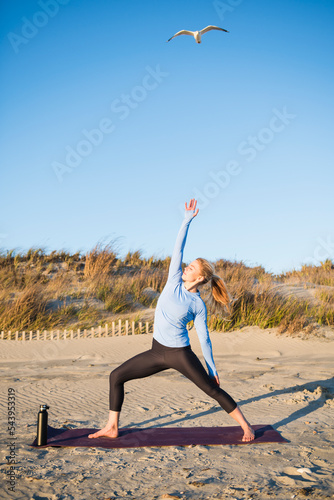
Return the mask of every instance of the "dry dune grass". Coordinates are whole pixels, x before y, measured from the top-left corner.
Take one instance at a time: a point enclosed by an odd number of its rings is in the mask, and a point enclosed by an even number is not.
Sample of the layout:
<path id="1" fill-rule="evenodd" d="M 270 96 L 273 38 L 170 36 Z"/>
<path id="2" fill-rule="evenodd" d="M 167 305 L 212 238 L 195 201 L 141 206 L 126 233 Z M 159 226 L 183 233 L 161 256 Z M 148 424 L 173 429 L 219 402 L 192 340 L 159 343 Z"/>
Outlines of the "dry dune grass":
<path id="1" fill-rule="evenodd" d="M 7 329 L 15 328 L 19 330 L 24 329 L 28 324 L 33 329 L 38 327 L 40 321 L 43 321 L 46 307 L 47 301 L 43 294 L 43 287 L 39 284 L 32 284 L 23 290 L 23 291 L 16 299 L 6 300 L 7 297 L 5 291 L 2 291 L 0 297 L 0 315 L 2 325 Z"/>
<path id="2" fill-rule="evenodd" d="M 102 281 L 106 278 L 113 272 L 114 266 L 117 261 L 117 255 L 112 246 L 112 244 L 108 244 L 103 247 L 99 242 L 86 256 L 84 271 L 84 276 L 87 280 L 96 281 Z"/>
<path id="3" fill-rule="evenodd" d="M 297 271 L 295 270 L 286 272 L 285 274 L 279 276 L 286 281 L 291 281 L 308 282 L 320 285 L 324 285 L 334 287 L 334 273 L 333 271 L 334 267 L 333 262 L 329 259 L 327 259 L 318 266 L 304 265 L 302 266 L 301 270 Z"/>
<path id="4" fill-rule="evenodd" d="M 158 259 L 154 257 L 144 258 L 140 251 L 130 252 L 123 258 L 119 256 L 115 242 L 104 245 L 99 243 L 90 251 L 83 255 L 78 252 L 72 255 L 65 251 L 46 253 L 43 248 L 29 249 L 25 255 L 12 250 L 0 254 L 0 330 L 47 329 L 61 327 L 87 328 L 102 324 L 115 315 L 136 314 L 138 318 L 149 308 L 154 307 L 167 279 L 170 258 Z M 316 330 L 318 325 L 334 326 L 334 264 L 328 260 L 317 266 L 303 266 L 299 272 L 295 270 L 276 276 L 266 272 L 262 266 L 249 267 L 242 263 L 220 259 L 215 262 L 216 273 L 223 278 L 234 301 L 229 315 L 218 315 L 209 309 L 209 328 L 221 331 L 235 330 L 244 326 L 255 325 L 265 328 L 278 326 L 281 332 L 311 331 Z M 317 303 L 293 295 L 293 287 L 297 284 L 303 284 L 304 288 L 319 287 L 313 294 Z M 286 285 L 292 294 L 287 298 L 282 292 Z M 207 289 L 203 288 L 204 297 Z"/>

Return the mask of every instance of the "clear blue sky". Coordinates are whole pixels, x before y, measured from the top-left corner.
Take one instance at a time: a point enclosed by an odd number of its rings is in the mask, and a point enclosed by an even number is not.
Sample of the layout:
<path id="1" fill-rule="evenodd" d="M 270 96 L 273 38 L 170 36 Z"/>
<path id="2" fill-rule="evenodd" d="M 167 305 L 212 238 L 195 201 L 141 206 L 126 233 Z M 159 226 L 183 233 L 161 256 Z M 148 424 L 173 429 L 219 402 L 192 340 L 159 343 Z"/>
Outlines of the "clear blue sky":
<path id="1" fill-rule="evenodd" d="M 330 0 L 247 0 L 240 1 L 120 0 L 6 0 L 1 3 L 1 199 L 0 248 L 24 251 L 31 247 L 87 252 L 98 242 L 118 238 L 121 254 L 141 248 L 145 255 L 167 256 L 171 254 L 182 217 L 180 206 L 191 197 L 198 197 L 200 213 L 192 223 L 184 256 L 187 262 L 201 256 L 213 260 L 220 258 L 243 261 L 248 265 L 263 265 L 268 272 L 278 273 L 334 256 L 333 202 L 334 170 L 333 160 L 334 2 Z M 181 29 L 199 30 L 210 24 L 224 27 L 229 33 L 212 31 L 204 35 L 200 45 L 191 36 L 180 36 L 167 43 L 167 39 Z"/>

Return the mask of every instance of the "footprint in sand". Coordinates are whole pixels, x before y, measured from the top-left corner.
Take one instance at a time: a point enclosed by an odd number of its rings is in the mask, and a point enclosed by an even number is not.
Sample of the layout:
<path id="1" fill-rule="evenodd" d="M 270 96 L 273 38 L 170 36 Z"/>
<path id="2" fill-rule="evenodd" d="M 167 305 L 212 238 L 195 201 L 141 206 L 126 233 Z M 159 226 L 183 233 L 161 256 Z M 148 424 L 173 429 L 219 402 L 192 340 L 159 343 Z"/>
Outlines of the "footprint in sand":
<path id="1" fill-rule="evenodd" d="M 276 477 L 282 483 L 288 486 L 302 486 L 306 484 L 309 485 L 313 485 L 317 483 L 317 479 L 314 476 L 312 472 L 309 468 L 304 468 L 288 467 L 283 470 L 282 475 Z"/>

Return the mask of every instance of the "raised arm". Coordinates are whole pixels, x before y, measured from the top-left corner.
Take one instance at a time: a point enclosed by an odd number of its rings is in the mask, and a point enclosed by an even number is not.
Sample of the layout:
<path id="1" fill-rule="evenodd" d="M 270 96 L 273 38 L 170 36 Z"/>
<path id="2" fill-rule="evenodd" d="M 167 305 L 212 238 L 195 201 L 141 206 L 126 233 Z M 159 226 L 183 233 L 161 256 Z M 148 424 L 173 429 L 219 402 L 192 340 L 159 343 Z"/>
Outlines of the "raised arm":
<path id="1" fill-rule="evenodd" d="M 180 228 L 179 232 L 177 236 L 171 260 L 169 268 L 168 281 L 173 281 L 177 282 L 181 281 L 182 273 L 182 267 L 183 253 L 186 241 L 188 230 L 190 223 L 194 217 L 198 214 L 198 209 L 196 210 L 197 200 L 191 199 L 188 207 L 186 202 L 185 205 L 185 216 Z"/>

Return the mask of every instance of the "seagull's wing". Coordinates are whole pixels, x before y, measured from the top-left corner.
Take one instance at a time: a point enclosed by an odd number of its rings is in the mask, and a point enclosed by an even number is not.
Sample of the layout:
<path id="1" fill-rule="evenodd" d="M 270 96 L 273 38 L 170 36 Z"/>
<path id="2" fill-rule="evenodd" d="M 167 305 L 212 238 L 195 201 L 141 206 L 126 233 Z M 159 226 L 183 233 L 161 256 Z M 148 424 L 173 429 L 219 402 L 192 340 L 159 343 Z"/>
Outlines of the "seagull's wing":
<path id="1" fill-rule="evenodd" d="M 211 30 L 218 30 L 226 32 L 230 32 L 222 28 L 215 26 L 211 25 L 209 26 L 208 26 L 200 31 L 200 33 L 201 35 Z"/>
<path id="2" fill-rule="evenodd" d="M 180 31 L 173 36 L 168 40 L 166 41 L 168 42 L 177 36 L 182 35 L 192 35 L 193 37 L 194 33 L 195 32 L 184 30 L 182 30 Z"/>

